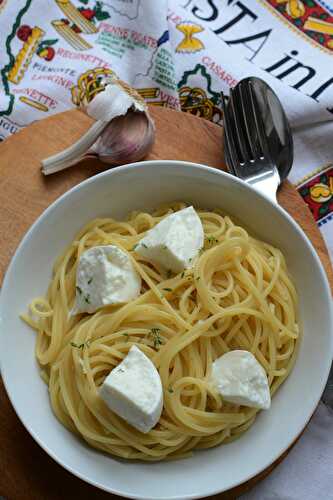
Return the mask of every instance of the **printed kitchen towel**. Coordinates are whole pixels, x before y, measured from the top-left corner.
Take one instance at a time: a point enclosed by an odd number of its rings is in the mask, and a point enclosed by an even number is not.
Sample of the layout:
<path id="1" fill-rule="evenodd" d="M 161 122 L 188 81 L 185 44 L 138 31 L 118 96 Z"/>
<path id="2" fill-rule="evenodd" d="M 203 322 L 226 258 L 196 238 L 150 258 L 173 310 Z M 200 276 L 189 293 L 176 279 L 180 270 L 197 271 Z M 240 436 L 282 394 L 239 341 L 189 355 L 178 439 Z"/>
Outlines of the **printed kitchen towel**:
<path id="1" fill-rule="evenodd" d="M 100 78 L 113 72 L 136 88 L 148 103 L 194 114 L 217 123 L 222 123 L 220 91 L 227 93 L 242 77 L 253 75 L 265 79 L 281 98 L 293 128 L 295 144 L 295 159 L 290 178 L 311 210 L 333 256 L 333 0 L 46 0 L 0 0 L 0 140 L 35 121 L 70 108 L 88 103 L 99 89 Z M 331 451 L 319 430 L 323 422 L 331 434 L 333 417 L 322 403 L 308 429 L 287 460 L 260 485 L 254 489 L 249 498 L 306 500 L 322 493 L 319 481 L 308 488 L 304 478 L 325 477 Z M 333 463 L 331 455 L 330 470 Z"/>
<path id="2" fill-rule="evenodd" d="M 264 78 L 275 90 L 282 100 L 292 125 L 295 139 L 295 162 L 290 178 L 311 210 L 325 238 L 333 257 L 333 142 L 331 138 L 333 127 L 333 1 L 319 0 L 91 0 L 0 0 L 0 138 L 4 138 L 36 120 L 88 102 L 97 90 L 100 77 L 113 71 L 134 86 L 149 103 L 196 114 L 217 123 L 221 122 L 221 90 L 226 92 L 242 77 L 254 75 Z"/>

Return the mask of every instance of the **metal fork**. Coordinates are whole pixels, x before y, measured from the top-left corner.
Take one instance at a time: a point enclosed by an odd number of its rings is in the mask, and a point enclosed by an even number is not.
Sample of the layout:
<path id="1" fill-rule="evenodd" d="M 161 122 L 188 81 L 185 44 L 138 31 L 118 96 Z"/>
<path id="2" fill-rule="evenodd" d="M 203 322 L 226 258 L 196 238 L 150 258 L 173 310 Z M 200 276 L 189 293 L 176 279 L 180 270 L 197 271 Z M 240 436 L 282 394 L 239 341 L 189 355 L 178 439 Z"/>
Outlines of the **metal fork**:
<path id="1" fill-rule="evenodd" d="M 252 185 L 267 196 L 276 203 L 276 193 L 280 182 L 280 178 L 278 170 L 271 160 L 263 121 L 253 86 L 250 81 L 245 81 L 239 83 L 233 91 L 231 88 L 229 99 L 222 93 L 222 105 L 224 116 L 224 124 L 226 141 L 225 148 L 226 160 L 229 168 L 233 174 Z"/>

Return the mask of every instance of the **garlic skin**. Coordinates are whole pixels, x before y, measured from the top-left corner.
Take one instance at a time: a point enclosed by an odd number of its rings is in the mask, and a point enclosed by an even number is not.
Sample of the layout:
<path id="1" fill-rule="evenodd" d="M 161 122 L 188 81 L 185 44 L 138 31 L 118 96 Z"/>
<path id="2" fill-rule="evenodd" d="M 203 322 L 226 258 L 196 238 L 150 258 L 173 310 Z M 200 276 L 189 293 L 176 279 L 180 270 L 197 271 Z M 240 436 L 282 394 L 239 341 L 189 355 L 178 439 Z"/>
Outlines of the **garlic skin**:
<path id="1" fill-rule="evenodd" d="M 106 127 L 108 125 L 104 122 L 96 121 L 90 128 L 76 143 L 61 152 L 42 160 L 41 162 L 42 166 L 41 170 L 44 175 L 48 175 L 65 169 L 78 163 L 88 155 L 89 148 L 93 145 Z"/>
<path id="2" fill-rule="evenodd" d="M 154 143 L 155 135 L 155 127 L 148 111 L 147 105 L 138 93 L 128 85 L 117 78 L 113 77 L 104 82 L 105 86 L 85 107 L 84 111 L 96 121 L 84 135 L 74 144 L 65 150 L 42 161 L 42 171 L 44 175 L 52 174 L 76 164 L 83 159 L 91 157 L 99 158 L 102 162 L 112 165 L 117 165 L 142 159 L 149 151 Z"/>
<path id="3" fill-rule="evenodd" d="M 103 91 L 97 94 L 87 106 L 85 107 L 86 113 L 97 121 L 109 122 L 118 116 L 124 115 L 133 106 L 134 110 L 144 112 L 146 111 L 146 106 L 145 101 L 141 100 L 140 96 L 132 91 L 132 96 L 119 84 L 114 84 L 108 83 Z"/>
<path id="4" fill-rule="evenodd" d="M 114 118 L 111 124 L 107 126 L 101 135 L 89 151 L 90 154 L 94 153 L 102 162 L 114 165 L 119 165 L 125 163 L 134 162 L 143 158 L 150 150 L 154 142 L 154 126 L 152 121 L 147 119 L 143 113 L 134 112 Z"/>

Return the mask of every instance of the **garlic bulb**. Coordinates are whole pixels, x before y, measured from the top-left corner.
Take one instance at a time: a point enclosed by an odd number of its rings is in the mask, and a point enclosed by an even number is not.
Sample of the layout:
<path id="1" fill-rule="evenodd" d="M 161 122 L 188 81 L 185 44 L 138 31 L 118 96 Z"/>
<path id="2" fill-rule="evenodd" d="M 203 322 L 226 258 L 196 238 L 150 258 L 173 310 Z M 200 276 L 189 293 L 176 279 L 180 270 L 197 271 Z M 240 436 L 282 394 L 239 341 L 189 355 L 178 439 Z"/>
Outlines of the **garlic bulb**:
<path id="1" fill-rule="evenodd" d="M 46 175 L 62 170 L 76 164 L 86 158 L 99 158 L 102 162 L 112 165 L 117 165 L 142 159 L 149 151 L 153 144 L 155 136 L 155 129 L 154 124 L 148 112 L 147 105 L 138 93 L 132 88 L 114 76 L 103 80 L 103 87 L 85 107 L 84 111 L 96 121 L 84 135 L 74 144 L 65 150 L 42 161 L 42 172 Z"/>

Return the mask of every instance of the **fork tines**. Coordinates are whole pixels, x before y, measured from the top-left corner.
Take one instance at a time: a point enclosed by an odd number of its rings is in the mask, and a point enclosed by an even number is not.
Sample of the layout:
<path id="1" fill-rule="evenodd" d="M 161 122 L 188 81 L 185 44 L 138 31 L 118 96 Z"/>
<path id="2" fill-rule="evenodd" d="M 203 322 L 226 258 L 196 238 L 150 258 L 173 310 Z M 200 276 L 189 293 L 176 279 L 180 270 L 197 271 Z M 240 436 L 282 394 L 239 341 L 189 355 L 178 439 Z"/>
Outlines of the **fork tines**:
<path id="1" fill-rule="evenodd" d="M 251 83 L 247 81 L 240 81 L 234 89 L 230 89 L 230 94 L 229 101 L 221 91 L 222 103 L 222 107 L 224 115 L 224 123 L 228 153 L 231 166 L 233 170 L 248 168 L 265 159 L 269 160 L 269 153 L 266 134 L 262 115 L 255 92 Z"/>

